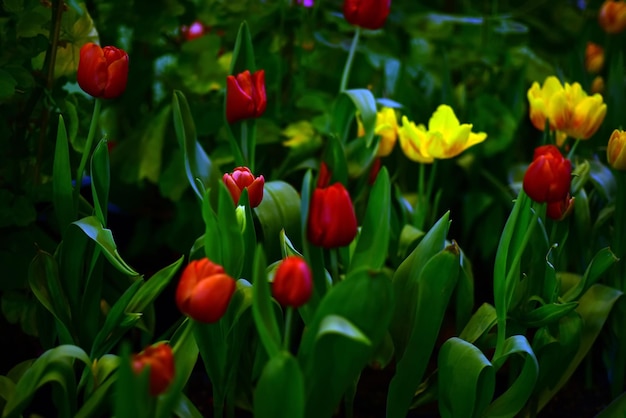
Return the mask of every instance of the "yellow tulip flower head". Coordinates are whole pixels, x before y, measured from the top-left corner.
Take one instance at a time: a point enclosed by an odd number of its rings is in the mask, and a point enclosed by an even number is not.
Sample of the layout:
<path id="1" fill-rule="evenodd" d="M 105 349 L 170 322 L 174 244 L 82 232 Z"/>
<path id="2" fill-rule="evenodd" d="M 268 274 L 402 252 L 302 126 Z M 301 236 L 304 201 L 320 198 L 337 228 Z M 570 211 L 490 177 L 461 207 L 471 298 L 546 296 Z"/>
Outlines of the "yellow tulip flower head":
<path id="1" fill-rule="evenodd" d="M 605 117 L 607 109 L 600 94 L 588 96 L 579 83 L 567 84 L 563 85 L 555 76 L 548 76 L 541 88 L 537 82 L 533 83 L 527 94 L 530 106 L 530 120 L 538 130 L 544 130 L 546 121 L 549 120 L 551 130 L 561 131 L 557 134 L 557 145 L 561 146 L 568 135 L 577 139 L 588 139 L 597 131 Z"/>
<path id="2" fill-rule="evenodd" d="M 447 159 L 455 157 L 470 147 L 484 141 L 488 135 L 484 132 L 476 133 L 472 132 L 472 124 L 460 124 L 452 108 L 446 105 L 440 105 L 430 118 L 427 131 L 424 125 L 416 125 L 403 116 L 402 126 L 399 130 L 399 134 L 401 147 L 407 157 L 414 161 L 424 163 L 432 163 L 434 159 Z"/>
<path id="3" fill-rule="evenodd" d="M 609 165 L 615 169 L 615 170 L 626 171 L 626 132 L 618 130 L 614 130 L 609 140 L 607 150 L 607 158 Z"/>
<path id="4" fill-rule="evenodd" d="M 377 113 L 377 118 L 375 128 L 375 134 L 380 136 L 380 141 L 376 157 L 386 157 L 392 152 L 397 140 L 398 132 L 398 127 L 396 113 L 394 108 L 384 107 L 379 111 Z M 365 130 L 359 117 L 357 115 L 357 123 L 358 129 L 357 136 L 361 137 L 365 135 Z"/>

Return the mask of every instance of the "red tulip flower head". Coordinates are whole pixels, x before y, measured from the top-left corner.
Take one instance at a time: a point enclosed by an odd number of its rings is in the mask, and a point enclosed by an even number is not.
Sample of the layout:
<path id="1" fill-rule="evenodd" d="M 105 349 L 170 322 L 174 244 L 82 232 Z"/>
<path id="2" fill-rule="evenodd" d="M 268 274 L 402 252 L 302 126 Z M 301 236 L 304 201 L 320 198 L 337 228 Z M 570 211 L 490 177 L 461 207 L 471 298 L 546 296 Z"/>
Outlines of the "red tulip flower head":
<path id="1" fill-rule="evenodd" d="M 546 203 L 563 202 L 568 195 L 571 183 L 571 162 L 567 159 L 563 157 L 558 148 L 553 145 L 545 145 L 536 149 L 533 160 L 528 167 L 523 180 L 523 188 L 527 195 L 533 200 L 540 203 Z"/>
<path id="2" fill-rule="evenodd" d="M 289 256 L 283 260 L 276 271 L 272 287 L 272 292 L 276 300 L 283 306 L 299 307 L 305 304 L 311 296 L 312 292 L 312 273 L 307 263 L 302 257 L 296 256 Z"/>
<path id="3" fill-rule="evenodd" d="M 384 24 L 390 11 L 391 0 L 344 0 L 343 10 L 346 21 L 354 25 L 373 30 L 381 28 Z"/>
<path id="4" fill-rule="evenodd" d="M 568 194 L 564 200 L 560 201 L 552 202 L 547 204 L 546 216 L 551 219 L 557 221 L 561 221 L 565 219 L 572 211 L 574 207 L 574 203 L 575 199 Z"/>
<path id="5" fill-rule="evenodd" d="M 264 70 L 259 70 L 252 74 L 247 70 L 235 76 L 230 74 L 227 78 L 226 97 L 226 120 L 231 124 L 241 120 L 260 117 L 264 112 L 266 108 L 266 96 Z"/>
<path id="6" fill-rule="evenodd" d="M 148 347 L 138 354 L 133 354 L 131 358 L 131 367 L 136 374 L 140 374 L 145 367 L 150 367 L 149 377 L 150 385 L 150 392 L 152 396 L 156 396 L 164 392 L 168 387 L 172 381 L 175 373 L 174 360 L 172 349 L 170 345 L 166 343 L 159 343 Z"/>
<path id="7" fill-rule="evenodd" d="M 263 174 L 255 178 L 248 167 L 237 167 L 231 174 L 225 173 L 223 177 L 223 181 L 230 193 L 236 206 L 238 204 L 242 191 L 247 188 L 249 201 L 251 208 L 257 207 L 261 202 L 263 198 L 264 182 Z"/>
<path id="8" fill-rule="evenodd" d="M 322 163 L 317 186 L 311 197 L 309 211 L 307 233 L 309 241 L 315 245 L 327 248 L 334 248 L 350 244 L 357 234 L 357 222 L 354 208 L 349 193 L 341 183 L 337 182 L 328 187 L 327 184 L 331 178 L 326 165 Z"/>
<path id="9" fill-rule="evenodd" d="M 81 48 L 77 74 L 77 80 L 80 87 L 87 93 L 96 98 L 112 99 L 118 97 L 124 92 L 127 82 L 129 67 L 129 59 L 128 55 L 124 50 L 111 46 L 107 46 L 103 48 L 93 43 L 87 43 Z"/>
<path id="10" fill-rule="evenodd" d="M 177 306 L 182 313 L 197 321 L 205 323 L 213 323 L 218 321 L 225 313 L 236 287 L 236 281 L 225 272 L 223 267 L 210 261 L 206 258 L 202 259 L 191 261 L 184 270 L 177 287 L 175 298 Z"/>

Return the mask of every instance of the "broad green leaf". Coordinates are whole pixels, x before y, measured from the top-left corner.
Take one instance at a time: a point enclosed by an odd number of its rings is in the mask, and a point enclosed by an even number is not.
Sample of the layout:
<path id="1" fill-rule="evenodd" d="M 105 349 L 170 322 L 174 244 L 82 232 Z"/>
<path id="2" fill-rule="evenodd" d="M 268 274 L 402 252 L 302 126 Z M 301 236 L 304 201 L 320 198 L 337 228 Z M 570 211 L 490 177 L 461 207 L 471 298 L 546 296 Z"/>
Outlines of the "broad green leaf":
<path id="1" fill-rule="evenodd" d="M 349 271 L 359 268 L 368 268 L 374 270 L 382 268 L 387 258 L 390 235 L 391 199 L 391 192 L 389 178 L 387 170 L 383 167 L 379 174 L 371 192 L 361 230 L 356 247 L 352 257 Z"/>
<path id="2" fill-rule="evenodd" d="M 303 375 L 298 362 L 289 352 L 280 351 L 268 361 L 264 368 L 256 388 L 254 396 L 254 416 L 258 418 L 303 418 L 305 409 L 305 384 Z"/>
<path id="3" fill-rule="evenodd" d="M 414 315 L 405 348 L 402 352 L 397 354 L 398 361 L 395 374 L 390 382 L 387 399 L 387 417 L 392 418 L 406 416 L 413 397 L 421 383 L 439 332 L 451 296 L 457 282 L 460 268 L 460 252 L 458 246 L 454 243 L 430 258 L 425 264 L 421 270 L 418 277 L 413 279 L 413 284 L 410 288 L 413 293 L 406 298 L 413 301 L 415 308 L 410 313 Z M 426 236 L 423 242 L 430 237 Z"/>
<path id="4" fill-rule="evenodd" d="M 583 320 L 583 325 L 581 341 L 580 345 L 576 354 L 554 387 L 545 389 L 539 394 L 538 411 L 540 411 L 547 403 L 565 384 L 570 378 L 580 363 L 587 354 L 599 334 L 617 299 L 622 296 L 622 292 L 616 289 L 600 284 L 594 284 L 581 297 L 576 311 Z"/>
<path id="5" fill-rule="evenodd" d="M 519 319 L 526 327 L 531 327 L 533 328 L 540 327 L 554 323 L 574 310 L 578 306 L 578 302 L 567 302 L 565 303 L 557 303 L 545 304 L 522 315 Z"/>
<path id="6" fill-rule="evenodd" d="M 337 315 L 328 315 L 320 322 L 317 338 L 319 339 L 328 334 L 337 334 L 362 343 L 371 346 L 371 341 L 366 335 L 347 319 Z"/>
<path id="7" fill-rule="evenodd" d="M 216 263 L 222 265 L 223 261 L 223 249 L 221 243 L 221 235 L 220 226 L 217 213 L 212 208 L 210 200 L 210 192 L 208 190 L 204 192 L 204 197 L 202 201 L 202 217 L 205 224 L 205 228 L 204 235 L 202 236 L 204 252 L 206 257 Z M 197 241 L 194 245 L 194 249 L 201 248 Z"/>
<path id="8" fill-rule="evenodd" d="M 279 353 L 281 344 L 281 336 L 278 324 L 272 306 L 271 294 L 267 279 L 266 268 L 266 259 L 262 247 L 258 245 L 254 259 L 253 299 L 252 311 L 257 330 L 261 341 L 270 358 L 274 358 Z"/>
<path id="9" fill-rule="evenodd" d="M 346 186 L 348 183 L 348 164 L 344 145 L 336 136 L 332 135 L 328 138 L 327 144 L 322 161 L 326 163 L 331 175 L 330 183 L 340 182 Z M 319 177 L 319 170 L 318 175 Z"/>
<path id="10" fill-rule="evenodd" d="M 69 143 L 63 117 L 59 115 L 58 125 L 53 166 L 53 178 L 52 182 L 53 194 L 53 201 L 55 213 L 59 226 L 60 233 L 64 236 L 66 227 L 76 219 L 76 211 L 74 202 L 71 173 L 71 167 L 69 157 Z"/>
<path id="11" fill-rule="evenodd" d="M 569 289 L 563 296 L 563 300 L 568 301 L 572 301 L 578 299 L 582 293 L 595 284 L 602 274 L 610 267 L 619 260 L 609 247 L 606 247 L 598 251 L 587 267 L 587 268 L 583 277 L 577 284 L 577 285 Z"/>
<path id="12" fill-rule="evenodd" d="M 94 392 L 86 399 L 73 418 L 89 418 L 104 413 L 109 412 L 108 408 L 110 404 L 111 395 L 113 391 L 113 386 L 117 380 L 117 376 L 106 380 L 98 386 Z"/>
<path id="13" fill-rule="evenodd" d="M 596 414 L 595 418 L 611 418 L 623 416 L 626 416 L 626 392 L 621 395 L 615 399 L 604 409 L 597 415 Z"/>
<path id="14" fill-rule="evenodd" d="M 91 162 L 91 187 L 94 203 L 95 215 L 102 225 L 106 227 L 107 219 L 107 212 L 109 192 L 110 183 L 109 158 L 109 153 L 106 139 L 102 139 L 97 145 L 92 155 Z"/>
<path id="15" fill-rule="evenodd" d="M 484 302 L 472 316 L 467 324 L 458 337 L 464 340 L 473 343 L 495 326 L 497 319 L 495 308 L 491 305 Z"/>
<path id="16" fill-rule="evenodd" d="M 249 28 L 247 22 L 243 21 L 240 26 L 238 31 L 232 56 L 230 74 L 238 74 L 248 69 L 251 73 L 256 71 L 253 45 Z"/>
<path id="17" fill-rule="evenodd" d="M 142 285 L 142 281 L 137 280 L 128 287 L 111 308 L 106 317 L 104 324 L 97 334 L 94 341 L 91 351 L 91 358 L 98 358 L 108 351 L 117 343 L 124 333 L 134 325 L 141 315 L 136 313 L 127 311 L 128 305 Z"/>
<path id="18" fill-rule="evenodd" d="M 375 350 L 385 337 L 390 320 L 393 305 L 390 279 L 382 272 L 363 270 L 356 270 L 329 290 L 320 303 L 302 338 L 298 355 L 306 383 L 306 416 L 310 418 L 330 417 L 344 394 L 358 377 L 373 355 Z M 337 321 L 329 322 L 328 317 L 344 318 L 339 322 L 344 325 L 351 324 L 347 329 L 349 336 L 334 332 L 321 332 L 324 326 L 327 330 L 338 329 Z"/>
<path id="19" fill-rule="evenodd" d="M 39 251 L 30 264 L 28 274 L 29 285 L 34 294 L 42 305 L 55 317 L 58 322 L 59 337 L 62 344 L 69 344 L 74 342 L 72 333 L 71 315 L 68 302 L 62 287 L 57 263 L 53 256 L 43 251 Z"/>
<path id="20" fill-rule="evenodd" d="M 495 390 L 495 372 L 490 362 L 479 349 L 470 343 L 458 338 L 454 337 L 446 341 L 441 347 L 438 358 L 439 411 L 442 417 L 480 417 L 491 401 Z"/>
<path id="21" fill-rule="evenodd" d="M 15 383 L 9 378 L 5 376 L 0 375 L 0 398 L 4 399 L 5 401 L 10 399 L 14 396 L 15 390 Z"/>
<path id="22" fill-rule="evenodd" d="M 113 397 L 113 415 L 117 418 L 146 418 L 150 417 L 154 402 L 149 393 L 149 368 L 146 368 L 138 375 L 133 372 L 131 365 L 131 352 L 128 343 L 122 345 L 120 356 L 120 364 L 118 370 L 118 376 L 115 382 Z"/>
<path id="23" fill-rule="evenodd" d="M 221 263 L 227 273 L 236 278 L 240 276 L 246 256 L 253 257 L 253 254 L 245 254 L 244 243 L 242 233 L 236 213 L 236 208 L 231 195 L 223 181 L 218 187 L 218 221 L 220 235 L 216 236 L 214 234 L 211 238 L 219 240 L 216 244 L 222 246 L 222 258 Z"/>
<path id="24" fill-rule="evenodd" d="M 74 360 L 79 360 L 89 367 L 91 362 L 86 353 L 78 347 L 73 345 L 60 345 L 43 353 L 20 378 L 15 387 L 14 396 L 8 400 L 3 412 L 3 417 L 11 418 L 19 416 L 40 387 L 47 383 L 53 383 L 59 385 L 64 394 L 57 405 L 59 417 L 72 417 L 76 409 L 76 384 L 74 374 Z"/>
<path id="25" fill-rule="evenodd" d="M 352 102 L 360 116 L 365 131 L 365 135 L 363 139 L 368 147 L 372 145 L 374 134 L 377 116 L 376 101 L 371 91 L 367 89 L 352 89 L 343 92 Z"/>
<path id="26" fill-rule="evenodd" d="M 500 357 L 494 357 L 492 362 L 496 369 L 500 369 L 510 356 L 521 356 L 523 360 L 523 364 L 517 377 L 506 391 L 490 404 L 484 416 L 491 417 L 515 417 L 524 406 L 533 392 L 539 371 L 537 360 L 531 347 L 525 337 L 521 335 L 516 335 L 506 339 Z"/>
<path id="27" fill-rule="evenodd" d="M 280 235 L 282 229 L 296 242 L 300 242 L 301 237 L 300 226 L 300 210 L 301 206 L 300 197 L 297 191 L 290 185 L 283 181 L 272 181 L 265 183 L 263 200 L 259 206 L 253 209 L 259 221 L 262 231 L 264 250 L 268 259 L 273 260 L 280 258 Z"/>
<path id="28" fill-rule="evenodd" d="M 119 254 L 110 229 L 104 228 L 98 219 L 93 216 L 88 216 L 72 223 L 77 226 L 100 247 L 104 255 L 111 263 L 115 267 L 121 272 L 129 276 L 138 276 L 139 274 L 126 264 Z"/>
<path id="29" fill-rule="evenodd" d="M 181 392 L 187 383 L 192 373 L 197 362 L 199 350 L 194 337 L 192 319 L 186 318 L 183 322 L 177 329 L 169 342 L 172 348 L 174 354 L 175 374 L 174 379 L 167 391 L 158 398 L 156 418 L 164 418 L 172 416 L 172 411 L 187 412 L 178 416 L 194 417 L 198 417 L 198 413 L 195 407 Z"/>
<path id="30" fill-rule="evenodd" d="M 162 158 L 165 137 L 167 132 L 168 123 L 172 107 L 168 104 L 154 117 L 153 117 L 143 133 L 141 137 L 138 166 L 138 180 L 146 179 L 153 183 L 157 183 L 161 174 Z"/>
<path id="31" fill-rule="evenodd" d="M 307 236 L 308 226 L 308 220 L 310 201 L 312 190 L 315 186 L 313 184 L 312 172 L 309 170 L 304 176 L 302 185 L 300 209 L 300 230 L 302 238 L 303 252 L 304 257 L 312 271 L 313 277 L 313 292 L 307 304 L 300 308 L 300 313 L 305 324 L 309 324 L 312 319 L 314 311 L 316 310 L 320 301 L 326 293 L 330 283 L 326 279 L 326 272 L 324 266 L 324 256 L 323 249 L 309 243 Z"/>
<path id="32" fill-rule="evenodd" d="M 444 248 L 449 225 L 449 212 L 447 212 L 429 231 L 418 245 L 396 270 L 393 277 L 393 284 L 395 303 L 394 315 L 390 330 L 393 338 L 397 356 L 402 357 L 413 326 L 413 319 L 415 315 L 417 292 L 417 282 L 426 263 Z"/>
<path id="33" fill-rule="evenodd" d="M 157 298 L 166 287 L 179 269 L 183 261 L 184 257 L 180 257 L 177 261 L 155 273 L 151 278 L 144 282 L 137 292 L 132 297 L 126 308 L 126 312 L 141 313 Z"/>
<path id="34" fill-rule="evenodd" d="M 179 145 L 184 152 L 185 168 L 189 182 L 199 198 L 202 200 L 206 190 L 210 188 L 214 188 L 219 179 L 217 168 L 212 163 L 210 159 L 201 146 L 197 141 L 197 135 L 195 126 L 188 103 L 183 93 L 179 91 L 174 91 L 172 105 L 174 126 Z"/>

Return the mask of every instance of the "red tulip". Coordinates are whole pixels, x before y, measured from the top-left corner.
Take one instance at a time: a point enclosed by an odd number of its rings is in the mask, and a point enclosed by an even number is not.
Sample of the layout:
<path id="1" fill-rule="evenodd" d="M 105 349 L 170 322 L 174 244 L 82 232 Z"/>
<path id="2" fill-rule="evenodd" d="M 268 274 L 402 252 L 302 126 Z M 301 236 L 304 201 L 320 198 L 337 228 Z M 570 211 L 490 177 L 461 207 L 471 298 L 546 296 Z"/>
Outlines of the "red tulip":
<path id="1" fill-rule="evenodd" d="M 343 9 L 345 20 L 354 25 L 373 30 L 381 28 L 384 24 L 390 11 L 391 0 L 345 0 Z"/>
<path id="2" fill-rule="evenodd" d="M 133 371 L 137 374 L 141 373 L 145 367 L 150 366 L 149 378 L 150 384 L 150 391 L 151 395 L 156 396 L 164 392 L 168 387 L 172 381 L 175 373 L 173 352 L 170 345 L 166 343 L 160 343 L 148 347 L 138 354 L 133 354 L 131 358 L 131 364 Z"/>
<path id="3" fill-rule="evenodd" d="M 568 159 L 564 158 L 558 149 L 552 145 L 546 145 L 535 150 L 534 160 L 528 167 L 523 180 L 523 189 L 530 198 L 537 202 L 541 203 L 546 202 L 551 203 L 563 201 L 569 193 L 571 181 L 571 163 Z"/>
<path id="4" fill-rule="evenodd" d="M 551 219 L 556 221 L 560 221 L 566 218 L 572 211 L 574 207 L 574 200 L 576 199 L 568 194 L 564 200 L 560 201 L 552 202 L 547 204 L 547 209 L 546 213 L 547 217 Z"/>
<path id="5" fill-rule="evenodd" d="M 600 25 L 607 33 L 614 34 L 622 32 L 626 27 L 626 2 L 623 1 L 605 0 L 599 9 L 598 20 Z"/>
<path id="6" fill-rule="evenodd" d="M 281 305 L 286 306 L 299 307 L 305 304 L 309 299 L 312 293 L 312 273 L 307 263 L 302 257 L 296 256 L 289 256 L 283 260 L 276 271 L 272 287 L 272 292 L 275 298 Z"/>
<path id="7" fill-rule="evenodd" d="M 225 313 L 236 287 L 236 281 L 226 273 L 222 266 L 211 262 L 206 258 L 202 259 L 191 261 L 185 269 L 178 284 L 175 297 L 177 306 L 182 313 L 197 321 L 205 323 L 212 323 L 218 321 Z"/>
<path id="8" fill-rule="evenodd" d="M 369 174 L 368 177 L 368 184 L 372 186 L 375 182 L 380 171 L 382 164 L 381 158 L 377 157 L 373 162 L 370 168 Z"/>
<path id="9" fill-rule="evenodd" d="M 335 183 L 329 187 L 317 188 L 313 191 L 310 204 L 308 220 L 308 240 L 315 245 L 327 248 L 333 248 L 348 245 L 355 237 L 357 233 L 357 224 L 356 217 L 352 202 L 349 193 L 341 183 Z"/>
<path id="10" fill-rule="evenodd" d="M 126 87 L 128 75 L 129 59 L 128 55 L 124 50 L 111 46 L 107 46 L 103 48 L 93 43 L 87 43 L 81 48 L 77 76 L 78 83 L 84 91 L 94 97 L 99 98 L 111 99 L 120 96 L 124 91 Z"/>
<path id="11" fill-rule="evenodd" d="M 238 204 L 242 191 L 247 188 L 248 192 L 249 203 L 252 208 L 257 207 L 261 202 L 263 198 L 264 182 L 264 177 L 261 175 L 255 178 L 248 167 L 237 167 L 231 174 L 225 173 L 223 177 L 223 181 L 227 187 L 236 205 Z"/>
<path id="12" fill-rule="evenodd" d="M 235 76 L 231 75 L 227 76 L 226 103 L 226 120 L 231 124 L 240 120 L 260 117 L 264 112 L 266 108 L 266 98 L 264 70 L 259 70 L 252 74 L 247 70 Z"/>

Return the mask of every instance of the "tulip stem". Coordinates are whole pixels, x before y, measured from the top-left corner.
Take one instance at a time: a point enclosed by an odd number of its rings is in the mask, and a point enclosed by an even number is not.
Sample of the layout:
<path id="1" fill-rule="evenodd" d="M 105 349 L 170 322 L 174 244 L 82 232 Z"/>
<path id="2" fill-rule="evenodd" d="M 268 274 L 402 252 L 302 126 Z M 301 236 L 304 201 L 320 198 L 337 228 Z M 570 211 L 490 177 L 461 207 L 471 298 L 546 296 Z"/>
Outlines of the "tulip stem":
<path id="1" fill-rule="evenodd" d="M 338 257 L 338 252 L 337 248 L 330 248 L 329 251 L 331 267 L 332 282 L 335 284 L 339 282 L 340 277 L 339 279 Z"/>
<path id="2" fill-rule="evenodd" d="M 283 348 L 285 351 L 289 351 L 292 323 L 293 311 L 293 307 L 287 306 L 285 313 L 285 327 L 283 343 Z"/>
<path id="3" fill-rule="evenodd" d="M 567 159 L 569 159 L 571 160 L 577 147 L 580 142 L 580 139 L 576 139 L 570 150 L 567 155 Z"/>
<path id="4" fill-rule="evenodd" d="M 417 196 L 414 208 L 414 225 L 417 229 L 421 230 L 423 229 L 428 209 L 429 197 L 425 195 L 425 163 L 419 163 L 418 185 Z"/>
<path id="5" fill-rule="evenodd" d="M 78 195 L 80 190 L 82 181 L 83 175 L 87 161 L 91 153 L 91 151 L 101 109 L 102 99 L 96 98 L 93 112 L 89 130 L 86 142 L 83 151 L 79 166 L 76 175 L 75 195 Z"/>
<path id="6" fill-rule="evenodd" d="M 346 63 L 344 69 L 341 81 L 340 88 L 340 93 L 346 90 L 350 72 L 352 65 L 355 53 L 358 43 L 361 29 L 358 25 L 355 29 L 354 37 L 353 38 Z"/>

